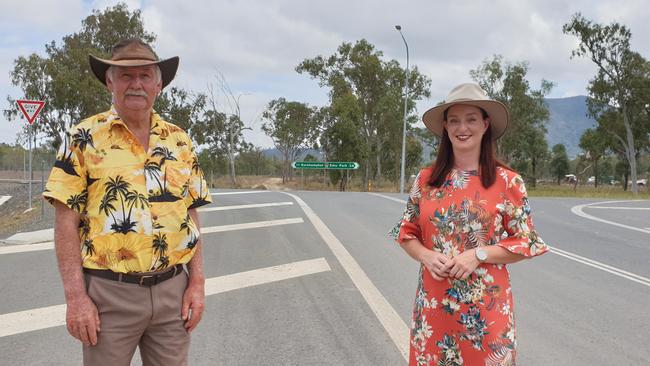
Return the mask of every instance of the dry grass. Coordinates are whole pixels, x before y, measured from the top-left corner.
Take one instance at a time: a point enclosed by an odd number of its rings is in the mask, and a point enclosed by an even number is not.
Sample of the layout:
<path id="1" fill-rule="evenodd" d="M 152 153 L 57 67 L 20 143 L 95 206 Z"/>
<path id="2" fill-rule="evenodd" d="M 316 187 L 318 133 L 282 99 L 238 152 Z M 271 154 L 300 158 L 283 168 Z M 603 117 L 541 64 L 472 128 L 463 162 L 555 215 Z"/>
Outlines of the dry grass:
<path id="1" fill-rule="evenodd" d="M 572 185 L 538 185 L 537 187 L 533 188 L 529 186 L 527 188 L 530 196 L 543 197 L 564 197 L 587 198 L 622 199 L 650 199 L 650 191 L 646 188 L 639 188 L 639 193 L 636 197 L 631 191 L 623 191 L 622 187 L 618 186 L 600 186 L 596 188 L 592 186 L 587 186 L 581 185 L 577 186 L 575 192 Z"/>

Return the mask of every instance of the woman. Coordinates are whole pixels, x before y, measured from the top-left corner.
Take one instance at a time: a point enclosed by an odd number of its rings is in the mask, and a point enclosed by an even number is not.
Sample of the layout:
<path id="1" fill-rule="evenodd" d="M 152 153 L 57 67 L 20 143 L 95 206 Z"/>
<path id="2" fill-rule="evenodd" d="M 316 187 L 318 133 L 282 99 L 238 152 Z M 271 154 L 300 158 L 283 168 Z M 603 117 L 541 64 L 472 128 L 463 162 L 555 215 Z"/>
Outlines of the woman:
<path id="1" fill-rule="evenodd" d="M 548 249 L 533 227 L 523 179 L 495 158 L 494 141 L 504 133 L 508 124 L 508 111 L 502 103 L 489 99 L 477 84 L 462 84 L 453 89 L 444 103 L 429 110 L 422 117 L 427 128 L 441 138 L 437 159 L 433 165 L 420 171 L 413 185 L 403 219 L 392 231 L 393 236 L 410 256 L 421 264 L 410 338 L 410 365 L 514 365 L 516 347 L 512 297 L 508 272 L 505 265 L 545 253 Z"/>

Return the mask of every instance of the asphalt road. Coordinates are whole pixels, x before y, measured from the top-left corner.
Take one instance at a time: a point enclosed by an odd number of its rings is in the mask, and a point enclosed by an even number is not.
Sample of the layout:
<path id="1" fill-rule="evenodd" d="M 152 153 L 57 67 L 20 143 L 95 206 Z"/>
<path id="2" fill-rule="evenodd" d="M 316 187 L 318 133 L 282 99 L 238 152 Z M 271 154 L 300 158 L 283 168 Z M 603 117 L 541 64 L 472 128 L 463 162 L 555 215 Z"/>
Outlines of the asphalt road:
<path id="1" fill-rule="evenodd" d="M 201 226 L 211 232 L 203 235 L 206 277 L 210 277 L 205 318 L 192 336 L 191 365 L 406 365 L 403 355 L 415 290 L 418 265 L 385 235 L 401 216 L 406 195 L 386 194 L 315 192 L 268 192 L 253 193 L 218 191 L 210 208 L 231 208 L 201 213 Z M 647 345 L 650 325 L 650 201 L 604 202 L 600 200 L 533 198 L 531 202 L 536 226 L 554 252 L 510 267 L 517 319 L 519 365 L 650 365 L 650 349 Z M 74 365 L 82 363 L 80 346 L 59 323 L 61 312 L 42 314 L 43 308 L 64 304 L 63 294 L 52 249 L 0 255 L 0 355 L 0 364 L 25 365 Z"/>

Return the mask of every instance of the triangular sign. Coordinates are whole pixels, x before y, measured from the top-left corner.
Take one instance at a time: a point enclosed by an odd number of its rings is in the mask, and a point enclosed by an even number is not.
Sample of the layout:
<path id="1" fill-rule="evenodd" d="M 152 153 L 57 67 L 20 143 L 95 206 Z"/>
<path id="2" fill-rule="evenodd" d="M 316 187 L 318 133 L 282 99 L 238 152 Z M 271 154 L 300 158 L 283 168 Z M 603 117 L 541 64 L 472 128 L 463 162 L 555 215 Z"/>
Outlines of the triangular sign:
<path id="1" fill-rule="evenodd" d="M 45 103 L 44 101 L 26 100 L 17 100 L 17 103 L 21 111 L 30 124 L 32 124 L 43 108 Z"/>

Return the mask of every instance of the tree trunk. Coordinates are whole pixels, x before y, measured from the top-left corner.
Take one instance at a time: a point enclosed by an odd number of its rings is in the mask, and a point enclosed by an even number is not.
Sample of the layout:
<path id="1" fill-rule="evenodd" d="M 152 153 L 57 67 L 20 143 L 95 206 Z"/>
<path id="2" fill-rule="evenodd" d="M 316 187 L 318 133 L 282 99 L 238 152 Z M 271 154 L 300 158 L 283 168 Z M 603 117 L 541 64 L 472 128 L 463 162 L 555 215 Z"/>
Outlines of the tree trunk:
<path id="1" fill-rule="evenodd" d="M 534 188 L 536 187 L 536 172 L 537 160 L 536 158 L 532 158 L 531 160 L 532 172 L 532 176 L 531 187 Z"/>
<path id="2" fill-rule="evenodd" d="M 379 185 L 382 177 L 381 156 L 382 145 L 380 139 L 377 139 L 376 163 L 375 182 L 377 186 Z"/>
<path id="3" fill-rule="evenodd" d="M 237 182 L 236 181 L 235 165 L 234 161 L 233 142 L 233 134 L 232 129 L 229 134 L 228 154 L 229 160 L 230 170 L 231 180 L 233 187 L 236 187 Z"/>
<path id="4" fill-rule="evenodd" d="M 596 158 L 594 161 L 594 180 L 595 188 L 599 187 L 598 186 L 599 178 L 598 166 L 598 162 L 599 158 Z"/>
<path id="5" fill-rule="evenodd" d="M 631 188 L 634 195 L 638 195 L 637 176 L 636 156 L 636 152 L 634 144 L 634 139 L 628 115 L 627 107 L 624 103 L 622 113 L 623 111 L 623 118 L 626 131 L 627 143 L 626 153 L 630 167 L 631 177 Z"/>

